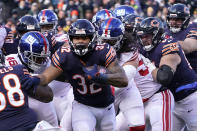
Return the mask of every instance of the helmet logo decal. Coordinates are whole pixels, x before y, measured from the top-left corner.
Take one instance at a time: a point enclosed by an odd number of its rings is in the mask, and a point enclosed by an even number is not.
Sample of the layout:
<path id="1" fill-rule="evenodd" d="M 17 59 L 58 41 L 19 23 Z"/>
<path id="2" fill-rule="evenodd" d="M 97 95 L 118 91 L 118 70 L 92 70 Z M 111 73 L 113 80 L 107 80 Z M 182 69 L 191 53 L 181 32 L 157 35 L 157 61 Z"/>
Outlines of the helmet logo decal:
<path id="1" fill-rule="evenodd" d="M 138 17 L 136 17 L 135 20 L 135 22 L 140 24 L 142 20 L 142 18 Z"/>
<path id="2" fill-rule="evenodd" d="M 156 20 L 152 20 L 151 22 L 151 26 L 155 27 L 159 27 L 159 22 Z"/>
<path id="3" fill-rule="evenodd" d="M 177 14 L 170 14 L 170 17 L 177 17 Z"/>
<path id="4" fill-rule="evenodd" d="M 30 34 L 25 41 L 26 42 L 30 44 L 31 45 L 37 40 L 32 36 Z"/>
<path id="5" fill-rule="evenodd" d="M 126 13 L 125 9 L 119 9 L 121 10 L 117 10 L 117 16 L 121 16 L 125 15 L 125 11 Z"/>
<path id="6" fill-rule="evenodd" d="M 35 29 L 34 25 L 27 25 L 27 30 L 35 30 Z"/>
<path id="7" fill-rule="evenodd" d="M 81 30 L 83 29 L 80 30 L 76 30 L 75 34 L 86 34 L 85 30 Z"/>

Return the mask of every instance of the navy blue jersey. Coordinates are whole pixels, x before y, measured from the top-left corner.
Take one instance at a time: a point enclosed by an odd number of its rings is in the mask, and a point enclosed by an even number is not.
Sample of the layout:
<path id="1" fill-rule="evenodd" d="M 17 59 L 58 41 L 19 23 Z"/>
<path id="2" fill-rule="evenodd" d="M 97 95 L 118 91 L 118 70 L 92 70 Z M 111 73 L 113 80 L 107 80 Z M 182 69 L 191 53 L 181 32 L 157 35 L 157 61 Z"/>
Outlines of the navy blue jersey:
<path id="1" fill-rule="evenodd" d="M 28 96 L 27 92 L 24 88 L 23 84 L 25 80 L 30 79 L 30 75 L 26 68 L 22 65 L 15 65 L 17 66 L 9 67 L 0 67 L 0 130 L 5 131 L 9 131 L 12 129 L 19 127 L 23 127 L 37 122 L 37 118 L 35 113 L 28 107 Z"/>
<path id="2" fill-rule="evenodd" d="M 18 52 L 17 48 L 19 43 L 19 39 L 14 39 L 14 35 L 12 31 L 10 30 L 12 29 L 10 29 L 6 27 L 5 27 L 7 34 L 7 35 L 4 42 L 2 49 L 4 53 L 4 55 L 14 54 Z"/>
<path id="3" fill-rule="evenodd" d="M 95 64 L 106 67 L 116 59 L 116 53 L 114 49 L 109 45 L 108 44 L 105 44 L 101 45 L 96 45 L 95 49 L 87 54 L 86 56 L 80 57 L 71 51 L 69 47 L 62 47 L 53 55 L 52 60 L 52 65 L 59 69 L 63 71 L 63 72 L 68 78 L 69 84 L 70 82 L 72 86 L 74 91 L 74 99 L 79 102 L 83 104 L 95 107 L 105 107 L 113 103 L 114 99 L 111 89 L 109 85 L 105 86 L 94 83 L 85 78 L 85 75 L 82 69 L 84 67 L 88 66 L 92 66 Z"/>
<path id="4" fill-rule="evenodd" d="M 5 56 L 12 54 L 17 54 L 18 53 L 18 49 L 19 41 L 21 39 L 17 38 L 12 40 L 14 41 L 11 43 L 9 43 L 5 42 L 2 49 Z"/>
<path id="5" fill-rule="evenodd" d="M 189 24 L 189 26 L 184 30 L 177 33 L 173 33 L 169 31 L 171 30 L 167 29 L 166 28 L 166 33 L 167 37 L 171 37 L 170 36 L 177 40 L 178 41 L 183 41 L 187 38 L 197 39 L 197 23 L 191 23 L 193 24 Z M 194 52 L 187 54 L 186 53 L 186 57 L 190 63 L 192 68 L 193 68 L 196 73 L 197 73 L 197 51 L 194 51 Z"/>
<path id="6" fill-rule="evenodd" d="M 157 45 L 156 47 L 149 52 L 146 52 L 145 56 L 155 63 L 156 67 L 159 67 L 160 61 L 162 56 L 164 56 L 170 54 L 178 53 L 178 54 L 181 58 L 181 63 L 178 65 L 172 81 L 170 85 L 168 87 L 172 92 L 174 96 L 176 101 L 178 101 L 184 98 L 190 94 L 194 92 L 194 90 L 183 92 L 175 93 L 175 90 L 179 87 L 183 85 L 189 84 L 194 82 L 197 81 L 196 76 L 194 71 L 191 67 L 186 58 L 179 44 L 174 40 L 170 39 L 166 39 L 166 40 Z"/>

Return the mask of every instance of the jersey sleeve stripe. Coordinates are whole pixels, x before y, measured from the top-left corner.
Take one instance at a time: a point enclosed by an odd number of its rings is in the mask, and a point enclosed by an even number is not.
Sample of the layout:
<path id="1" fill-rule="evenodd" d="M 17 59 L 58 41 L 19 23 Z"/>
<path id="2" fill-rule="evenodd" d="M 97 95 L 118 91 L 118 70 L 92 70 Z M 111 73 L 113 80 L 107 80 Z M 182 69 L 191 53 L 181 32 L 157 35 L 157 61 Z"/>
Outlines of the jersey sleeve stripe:
<path id="1" fill-rule="evenodd" d="M 164 49 L 163 48 L 162 53 L 163 53 L 171 49 L 169 48 L 171 47 L 168 47 Z"/>
<path id="2" fill-rule="evenodd" d="M 169 54 L 171 52 L 178 52 L 180 50 L 178 49 L 171 49 L 173 50 L 169 50 L 164 53 L 162 53 L 163 56 Z"/>
<path id="3" fill-rule="evenodd" d="M 110 60 L 106 62 L 105 67 L 109 67 L 107 66 L 112 62 L 113 58 L 114 57 L 110 57 Z"/>
<path id="4" fill-rule="evenodd" d="M 53 65 L 57 68 L 61 70 L 63 69 L 59 66 L 61 65 L 58 65 L 55 61 L 53 57 L 52 59 Z"/>
<path id="5" fill-rule="evenodd" d="M 53 54 L 52 60 L 53 64 L 59 69 L 62 70 L 62 69 L 59 62 L 58 61 L 54 56 Z"/>
<path id="6" fill-rule="evenodd" d="M 112 55 L 108 57 L 106 61 L 106 63 L 110 63 L 108 62 L 114 57 Z"/>
<path id="7" fill-rule="evenodd" d="M 57 52 L 55 52 L 55 56 L 58 61 L 60 60 L 59 56 L 58 56 Z"/>
<path id="8" fill-rule="evenodd" d="M 137 50 L 134 54 L 129 60 L 130 61 L 136 60 L 138 57 L 138 52 Z"/>
<path id="9" fill-rule="evenodd" d="M 112 49 L 111 47 L 106 56 L 106 59 L 110 54 L 112 50 Z"/>

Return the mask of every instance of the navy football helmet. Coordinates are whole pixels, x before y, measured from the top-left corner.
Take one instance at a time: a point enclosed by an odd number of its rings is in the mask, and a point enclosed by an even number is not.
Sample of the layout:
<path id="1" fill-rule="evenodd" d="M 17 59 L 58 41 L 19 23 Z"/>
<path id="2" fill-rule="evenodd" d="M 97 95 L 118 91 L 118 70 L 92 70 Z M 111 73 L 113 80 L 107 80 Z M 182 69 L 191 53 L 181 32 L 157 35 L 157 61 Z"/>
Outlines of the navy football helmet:
<path id="1" fill-rule="evenodd" d="M 58 22 L 58 18 L 55 12 L 51 10 L 47 9 L 43 9 L 45 10 L 41 10 L 38 14 L 37 18 L 39 22 L 41 28 L 41 32 L 52 32 L 56 31 L 56 27 Z"/>
<path id="2" fill-rule="evenodd" d="M 120 6 L 116 8 L 115 8 L 113 12 L 114 12 L 116 18 L 120 19 L 122 22 L 124 18 L 125 17 L 130 14 L 136 14 L 136 13 L 133 7 L 125 5 L 122 5 Z"/>
<path id="3" fill-rule="evenodd" d="M 71 50 L 76 54 L 80 56 L 82 56 L 86 54 L 93 49 L 94 49 L 95 45 L 95 36 L 96 38 L 95 32 L 95 28 L 91 22 L 85 19 L 78 19 L 76 22 L 72 23 L 72 24 L 68 32 L 69 39 L 69 43 L 71 47 Z M 85 38 L 89 37 L 90 39 L 90 43 L 89 41 L 88 46 L 81 43 L 75 43 L 74 45 L 73 40 L 74 37 L 81 37 Z"/>
<path id="4" fill-rule="evenodd" d="M 49 44 L 47 38 L 44 36 L 39 32 L 31 31 L 33 32 L 28 32 L 24 34 L 21 38 L 19 42 L 18 51 L 19 56 L 23 63 L 31 69 L 36 72 L 39 72 L 41 68 L 46 67 L 47 64 L 49 59 L 50 53 L 49 48 Z"/>
<path id="5" fill-rule="evenodd" d="M 0 66 L 4 66 L 5 64 L 5 57 L 1 49 L 0 52 Z"/>
<path id="6" fill-rule="evenodd" d="M 189 9 L 186 5 L 178 3 L 179 4 L 175 4 L 170 7 L 168 11 L 167 18 L 167 25 L 171 32 L 176 33 L 187 28 L 190 21 L 190 13 Z M 179 24 L 176 20 L 180 20 L 183 21 Z M 171 22 L 171 20 L 175 20 L 174 22 Z"/>
<path id="7" fill-rule="evenodd" d="M 123 20 L 123 22 L 125 29 L 126 32 L 136 33 L 137 29 L 138 28 L 140 24 L 143 19 L 143 18 L 139 16 L 134 14 L 129 14 L 131 15 L 127 15 Z"/>
<path id="8" fill-rule="evenodd" d="M 116 51 L 120 49 L 121 45 L 120 47 L 120 41 L 122 40 L 125 29 L 123 24 L 119 19 L 115 18 L 109 18 L 107 19 L 101 23 L 100 27 L 99 25 L 98 34 L 99 39 L 101 42 L 105 42 L 108 43 L 113 46 Z"/>
<path id="9" fill-rule="evenodd" d="M 149 51 L 155 47 L 162 39 L 163 41 L 164 27 L 164 26 L 162 22 L 159 18 L 153 17 L 149 17 L 145 19 L 141 22 L 137 32 L 138 37 L 139 36 L 141 43 L 143 46 L 144 50 Z M 145 38 L 146 38 L 146 40 L 142 40 Z"/>
<path id="10" fill-rule="evenodd" d="M 16 30 L 19 35 L 20 36 L 21 36 L 25 33 L 29 31 L 40 31 L 40 27 L 38 22 L 37 19 L 32 16 L 24 16 L 20 18 L 16 26 Z"/>
<path id="11" fill-rule="evenodd" d="M 93 16 L 92 22 L 96 28 L 97 30 L 99 26 L 102 22 L 103 21 L 109 18 L 114 17 L 115 17 L 115 15 L 112 11 L 105 9 L 103 9 L 99 11 Z"/>

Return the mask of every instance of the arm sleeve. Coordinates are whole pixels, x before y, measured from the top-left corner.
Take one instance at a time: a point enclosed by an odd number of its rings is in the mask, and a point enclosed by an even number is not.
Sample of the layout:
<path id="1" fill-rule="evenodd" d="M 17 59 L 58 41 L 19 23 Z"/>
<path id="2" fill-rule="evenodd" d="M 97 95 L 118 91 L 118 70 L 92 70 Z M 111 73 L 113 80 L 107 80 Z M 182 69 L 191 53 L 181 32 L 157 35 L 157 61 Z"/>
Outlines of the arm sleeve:
<path id="1" fill-rule="evenodd" d="M 173 43 L 165 44 L 162 49 L 162 56 L 170 54 L 178 53 L 179 51 L 179 45 L 175 42 Z"/>
<path id="2" fill-rule="evenodd" d="M 104 46 L 106 47 L 105 50 L 105 59 L 104 57 L 105 61 L 104 59 L 105 63 L 105 66 L 107 69 L 108 65 L 109 65 L 117 58 L 115 49 L 111 46 L 107 44 Z"/>
<path id="3" fill-rule="evenodd" d="M 51 62 L 52 65 L 60 70 L 63 70 L 62 65 L 65 59 L 66 53 L 70 51 L 70 48 L 66 47 L 62 47 L 60 48 L 54 53 L 52 57 Z"/>
<path id="4" fill-rule="evenodd" d="M 197 28 L 194 28 L 190 30 L 187 35 L 186 38 L 190 38 L 195 39 L 197 40 Z"/>

